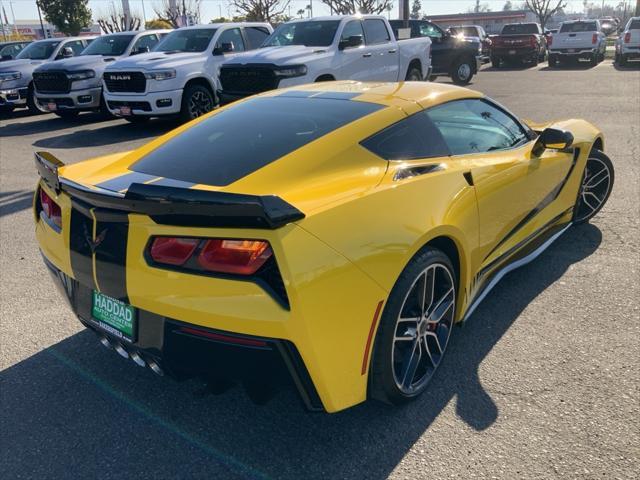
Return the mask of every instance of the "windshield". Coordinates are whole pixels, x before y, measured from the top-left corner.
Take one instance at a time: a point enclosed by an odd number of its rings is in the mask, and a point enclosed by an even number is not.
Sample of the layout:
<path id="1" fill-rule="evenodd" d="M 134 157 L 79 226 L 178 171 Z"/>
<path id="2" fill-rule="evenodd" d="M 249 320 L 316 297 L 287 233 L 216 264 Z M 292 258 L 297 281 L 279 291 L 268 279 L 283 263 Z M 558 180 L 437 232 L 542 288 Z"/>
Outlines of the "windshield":
<path id="1" fill-rule="evenodd" d="M 270 37 L 268 37 L 262 45 L 262 47 L 274 46 L 301 45 L 315 47 L 326 47 L 332 44 L 339 25 L 340 21 L 329 20 L 331 21 L 308 21 L 287 23 L 279 26 Z"/>
<path id="2" fill-rule="evenodd" d="M 560 33 L 566 33 L 587 32 L 593 32 L 597 31 L 597 26 L 595 22 L 576 22 L 574 23 L 566 23 L 562 25 L 560 29 Z"/>
<path id="3" fill-rule="evenodd" d="M 158 45 L 154 51 L 173 52 L 202 52 L 207 49 L 217 29 L 198 29 L 176 30 L 165 37 Z"/>
<path id="4" fill-rule="evenodd" d="M 26 47 L 17 55 L 16 59 L 26 59 L 41 60 L 48 59 L 53 53 L 55 49 L 61 41 L 38 41 L 30 44 Z"/>
<path id="5" fill-rule="evenodd" d="M 123 55 L 135 35 L 106 35 L 93 40 L 89 46 L 82 51 L 81 55 L 92 55 L 115 56 Z"/>
<path id="6" fill-rule="evenodd" d="M 629 25 L 628 30 L 636 30 L 640 29 L 640 20 L 632 20 Z"/>
<path id="7" fill-rule="evenodd" d="M 512 24 L 510 25 L 505 25 L 502 31 L 502 35 L 508 35 L 531 34 L 539 34 L 538 28 L 536 24 Z"/>
<path id="8" fill-rule="evenodd" d="M 452 34 L 456 35 L 461 34 L 465 36 L 472 37 L 477 37 L 478 33 L 475 27 L 453 27 L 450 29 Z"/>

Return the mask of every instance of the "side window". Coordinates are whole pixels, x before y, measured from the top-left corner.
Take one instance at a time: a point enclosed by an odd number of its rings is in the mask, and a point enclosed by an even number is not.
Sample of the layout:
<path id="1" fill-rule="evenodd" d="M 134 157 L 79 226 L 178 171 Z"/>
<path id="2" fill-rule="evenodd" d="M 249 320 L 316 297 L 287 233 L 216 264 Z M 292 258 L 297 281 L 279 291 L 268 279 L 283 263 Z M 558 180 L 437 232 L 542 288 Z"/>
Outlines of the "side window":
<path id="1" fill-rule="evenodd" d="M 232 43 L 234 47 L 234 52 L 240 52 L 245 51 L 245 47 L 241 32 L 239 28 L 233 28 L 223 32 L 219 37 L 216 44 L 216 48 L 221 48 L 223 43 Z"/>
<path id="2" fill-rule="evenodd" d="M 77 41 L 73 41 L 69 42 L 66 43 L 63 48 L 66 47 L 70 47 L 73 51 L 75 56 L 79 55 L 84 49 L 85 47 L 82 41 L 78 40 Z"/>
<path id="3" fill-rule="evenodd" d="M 345 26 L 342 32 L 341 36 L 340 41 L 348 41 L 350 37 L 355 36 L 361 36 L 364 43 L 364 33 L 361 20 L 354 20 L 348 22 Z"/>
<path id="4" fill-rule="evenodd" d="M 390 37 L 384 21 L 376 19 L 365 19 L 364 22 L 364 29 L 366 36 L 366 43 L 370 45 L 390 42 Z"/>
<path id="5" fill-rule="evenodd" d="M 255 49 L 261 46 L 264 41 L 269 35 L 268 30 L 258 27 L 246 27 L 244 30 L 249 46 L 248 44 L 248 49 Z"/>
<path id="6" fill-rule="evenodd" d="M 470 99 L 450 102 L 427 110 L 427 114 L 441 133 L 452 155 L 459 155 L 480 153 L 511 148 L 528 142 L 529 138 L 520 124 L 507 113 L 485 100 L 477 99 Z"/>
<path id="7" fill-rule="evenodd" d="M 377 155 L 387 160 L 406 160 L 449 156 L 449 151 L 445 142 L 439 131 L 424 111 L 422 111 L 396 123 L 377 133 L 363 141 L 361 145 Z"/>
<path id="8" fill-rule="evenodd" d="M 420 36 L 423 37 L 429 37 L 433 39 L 442 39 L 443 35 L 442 31 L 434 25 L 426 22 L 421 22 L 419 26 Z"/>
<path id="9" fill-rule="evenodd" d="M 134 53 L 138 51 L 142 48 L 148 48 L 150 52 L 155 46 L 158 42 L 158 37 L 154 34 L 149 35 L 145 35 L 138 38 L 131 49 L 131 53 Z"/>

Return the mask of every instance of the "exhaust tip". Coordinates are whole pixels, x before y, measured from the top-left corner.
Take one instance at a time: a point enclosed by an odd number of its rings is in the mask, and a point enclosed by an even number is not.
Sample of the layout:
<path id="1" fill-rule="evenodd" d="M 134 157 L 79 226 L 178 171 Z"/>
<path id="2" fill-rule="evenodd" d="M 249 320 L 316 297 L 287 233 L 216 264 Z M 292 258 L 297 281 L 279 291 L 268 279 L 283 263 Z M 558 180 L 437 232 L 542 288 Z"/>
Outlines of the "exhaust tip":
<path id="1" fill-rule="evenodd" d="M 144 359 L 136 352 L 132 352 L 130 356 L 131 356 L 131 358 L 137 365 L 141 367 L 145 367 L 146 365 L 146 363 Z"/>
<path id="2" fill-rule="evenodd" d="M 148 364 L 152 371 L 158 375 L 161 376 L 165 375 L 164 374 L 163 370 L 160 367 L 155 361 L 149 361 Z"/>
<path id="3" fill-rule="evenodd" d="M 112 347 L 112 345 L 110 342 L 105 336 L 101 336 L 99 339 L 100 343 L 105 347 L 109 349 L 113 348 Z"/>
<path id="4" fill-rule="evenodd" d="M 116 352 L 124 358 L 129 358 L 129 355 L 127 351 L 123 348 L 121 344 L 117 343 L 119 344 L 116 344 L 114 348 L 115 348 Z"/>

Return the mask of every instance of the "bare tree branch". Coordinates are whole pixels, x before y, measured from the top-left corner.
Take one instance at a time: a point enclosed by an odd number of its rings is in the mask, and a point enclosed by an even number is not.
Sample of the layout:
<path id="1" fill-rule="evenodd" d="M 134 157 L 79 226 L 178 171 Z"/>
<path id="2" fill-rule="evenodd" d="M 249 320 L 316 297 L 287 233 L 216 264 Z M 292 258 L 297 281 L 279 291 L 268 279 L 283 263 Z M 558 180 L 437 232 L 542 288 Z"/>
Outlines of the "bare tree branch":
<path id="1" fill-rule="evenodd" d="M 554 14 L 565 8 L 567 4 L 565 0 L 525 0 L 525 6 L 535 14 L 539 22 L 543 28 Z"/>
<path id="2" fill-rule="evenodd" d="M 140 29 L 142 22 L 141 17 L 137 14 L 132 14 L 128 19 L 124 14 L 123 9 L 117 9 L 115 6 L 111 5 L 108 12 L 97 19 L 97 22 L 101 28 L 106 33 L 111 33 L 127 31 L 135 31 Z"/>
<path id="3" fill-rule="evenodd" d="M 235 7 L 237 11 L 241 12 L 247 21 L 254 21 L 271 22 L 283 16 L 289 5 L 290 0 L 232 0 L 231 4 Z"/>
<path id="4" fill-rule="evenodd" d="M 169 0 L 162 0 L 161 4 L 154 6 L 154 10 L 159 19 L 168 22 L 175 28 L 182 26 L 181 19 L 184 18 L 194 18 L 199 21 L 201 0 L 176 0 L 176 9 L 172 9 L 170 6 Z"/>
<path id="5" fill-rule="evenodd" d="M 329 6 L 333 14 L 343 14 L 341 15 L 360 13 L 379 14 L 388 10 L 393 4 L 393 0 L 322 0 L 322 2 Z"/>

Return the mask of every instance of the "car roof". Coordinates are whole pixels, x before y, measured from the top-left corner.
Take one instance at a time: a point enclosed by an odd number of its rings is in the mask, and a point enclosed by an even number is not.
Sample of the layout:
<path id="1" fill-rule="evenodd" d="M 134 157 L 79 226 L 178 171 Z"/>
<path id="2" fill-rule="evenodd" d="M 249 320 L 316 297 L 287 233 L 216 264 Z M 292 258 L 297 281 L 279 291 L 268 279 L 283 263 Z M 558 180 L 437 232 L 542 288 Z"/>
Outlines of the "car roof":
<path id="1" fill-rule="evenodd" d="M 301 18 L 293 19 L 286 23 L 292 23 L 308 21 L 338 21 L 344 19 L 372 19 L 370 18 L 379 19 L 385 19 L 387 18 L 381 15 L 357 14 L 351 15 L 343 15 L 323 16 L 319 16 L 311 18 Z"/>
<path id="2" fill-rule="evenodd" d="M 409 102 L 418 103 L 422 108 L 426 108 L 450 101 L 466 98 L 481 98 L 485 96 L 481 93 L 470 89 L 445 84 L 429 82 L 361 82 L 349 80 L 343 81 L 325 82 L 296 86 L 284 89 L 278 89 L 261 95 L 266 96 L 290 95 L 311 98 L 316 96 L 320 98 L 335 98 L 376 103 L 388 106 L 393 106 L 403 102 Z"/>
<path id="3" fill-rule="evenodd" d="M 263 27 L 269 24 L 265 22 L 228 22 L 226 23 L 201 24 L 185 27 L 181 27 L 175 30 L 207 29 L 217 29 L 223 27 L 257 27 L 255 26 Z"/>

